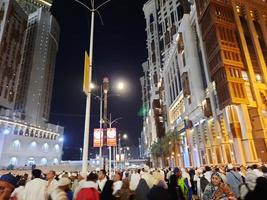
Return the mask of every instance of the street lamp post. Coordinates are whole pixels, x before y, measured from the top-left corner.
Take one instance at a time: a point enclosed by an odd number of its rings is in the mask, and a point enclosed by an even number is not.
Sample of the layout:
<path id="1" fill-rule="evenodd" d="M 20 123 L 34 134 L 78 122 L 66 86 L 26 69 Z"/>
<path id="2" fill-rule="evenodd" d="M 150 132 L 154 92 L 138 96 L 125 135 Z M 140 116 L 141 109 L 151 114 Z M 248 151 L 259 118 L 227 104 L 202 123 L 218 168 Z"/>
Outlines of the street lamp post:
<path id="1" fill-rule="evenodd" d="M 120 165 L 122 160 L 121 159 L 121 149 L 122 151 L 121 144 L 121 140 L 122 138 L 126 140 L 128 137 L 128 135 L 126 134 L 121 135 L 119 132 L 118 137 L 118 145 L 119 155 L 119 159 Z M 124 158 L 125 160 L 125 157 Z"/>
<path id="2" fill-rule="evenodd" d="M 103 135 L 102 130 L 102 122 L 103 118 L 102 113 L 103 115 L 102 111 L 103 105 L 103 88 L 101 84 L 100 91 L 101 89 L 100 94 L 100 99 L 99 97 L 100 103 L 100 119 L 99 123 L 100 127 L 100 141 L 99 154 L 100 166 L 102 169 L 102 133 Z"/>
<path id="3" fill-rule="evenodd" d="M 117 121 L 122 119 L 122 117 L 117 118 L 112 121 L 111 114 L 110 112 L 109 126 L 110 130 L 112 128 L 112 124 L 117 122 Z M 116 161 L 116 146 L 114 146 L 113 150 L 114 164 L 113 165 L 115 170 L 116 166 L 116 163 L 115 165 Z M 111 164 L 111 160 L 112 160 L 110 155 L 109 159 Z"/>
<path id="4" fill-rule="evenodd" d="M 103 84 L 104 100 L 104 113 L 103 118 L 104 122 L 103 131 L 103 139 L 104 155 L 104 170 L 105 168 L 105 156 L 107 155 L 105 155 L 107 143 L 107 129 L 108 125 L 107 112 L 107 102 L 109 87 L 109 80 L 106 76 L 103 80 Z"/>
<path id="5" fill-rule="evenodd" d="M 109 95 L 107 95 L 109 91 L 109 87 L 108 82 L 109 84 L 108 78 L 104 78 L 103 81 L 103 82 L 100 87 L 100 96 L 97 95 L 91 92 L 91 93 L 95 98 L 99 100 L 100 104 L 100 112 L 99 110 L 100 116 L 99 122 L 100 134 L 100 145 L 99 150 L 100 166 L 102 169 L 102 146 L 104 146 L 104 142 L 102 142 L 103 136 L 103 129 L 102 127 L 104 122 L 104 126 L 108 124 L 109 124 L 109 128 L 111 128 L 112 124 L 116 122 L 121 119 L 123 118 L 119 117 L 121 118 L 116 118 L 115 120 L 111 121 L 111 115 L 110 113 L 110 118 L 108 121 L 107 117 L 105 117 L 107 114 L 107 97 L 108 99 Z M 124 88 L 124 84 L 121 82 L 119 82 L 117 88 L 119 90 L 123 90 Z M 93 84 L 90 85 L 91 89 L 95 89 L 97 87 Z M 104 118 L 103 115 L 103 100 L 104 102 Z M 106 82 L 105 84 L 103 83 Z M 104 91 L 104 96 L 103 94 Z M 104 88 L 105 86 L 105 90 Z"/>
<path id="6" fill-rule="evenodd" d="M 89 87 L 88 89 L 88 93 L 86 99 L 86 109 L 85 124 L 84 133 L 83 152 L 82 170 L 82 174 L 86 175 L 88 166 L 88 161 L 89 141 L 89 136 L 90 120 L 91 100 L 91 88 Z M 91 12 L 91 24 L 90 37 L 89 56 L 89 80 L 88 78 L 89 83 L 88 85 L 90 86 L 91 85 L 92 73 L 93 53 L 93 48 L 94 28 L 94 24 L 95 12 L 99 13 L 99 9 L 111 0 L 108 0 L 103 3 L 97 7 L 95 9 L 94 0 L 91 0 L 91 4 L 92 8 L 89 8 L 88 6 L 81 2 L 77 0 L 74 0 L 83 6 Z"/>

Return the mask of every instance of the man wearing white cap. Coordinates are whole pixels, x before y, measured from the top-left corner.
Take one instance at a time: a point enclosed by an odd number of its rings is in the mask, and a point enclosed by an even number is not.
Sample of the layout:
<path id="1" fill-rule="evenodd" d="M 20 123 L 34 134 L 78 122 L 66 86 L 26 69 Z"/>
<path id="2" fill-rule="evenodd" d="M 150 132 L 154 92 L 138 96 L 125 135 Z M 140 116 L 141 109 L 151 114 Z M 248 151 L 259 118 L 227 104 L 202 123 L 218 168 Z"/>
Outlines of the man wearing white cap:
<path id="1" fill-rule="evenodd" d="M 66 192 L 64 191 L 68 190 L 69 186 L 70 186 L 71 180 L 68 178 L 63 177 L 63 178 L 60 179 L 57 184 L 57 188 L 53 190 L 49 196 L 49 200 L 51 199 L 52 200 L 68 200 L 68 197 Z"/>

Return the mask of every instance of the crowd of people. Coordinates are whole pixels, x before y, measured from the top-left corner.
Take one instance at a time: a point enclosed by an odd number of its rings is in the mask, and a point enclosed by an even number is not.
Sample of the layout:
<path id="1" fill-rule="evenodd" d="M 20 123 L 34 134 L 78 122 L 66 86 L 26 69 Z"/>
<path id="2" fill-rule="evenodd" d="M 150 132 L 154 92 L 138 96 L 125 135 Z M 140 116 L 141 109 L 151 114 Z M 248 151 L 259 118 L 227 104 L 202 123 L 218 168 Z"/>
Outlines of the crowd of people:
<path id="1" fill-rule="evenodd" d="M 47 173 L 43 173 L 38 169 L 32 170 L 31 174 L 26 173 L 22 175 L 15 174 L 14 171 L 6 173 L 0 174 L 0 200 L 194 200 L 198 199 L 209 200 L 235 200 L 239 199 L 244 200 L 258 200 L 267 198 L 267 167 L 264 165 L 260 166 L 254 165 L 246 167 L 242 166 L 234 166 L 230 164 L 226 166 L 204 167 L 187 169 L 175 167 L 174 168 L 156 169 L 146 166 L 141 169 L 130 169 L 114 171 L 108 175 L 106 170 L 92 171 L 86 175 L 81 174 L 77 172 L 56 172 L 52 170 Z"/>

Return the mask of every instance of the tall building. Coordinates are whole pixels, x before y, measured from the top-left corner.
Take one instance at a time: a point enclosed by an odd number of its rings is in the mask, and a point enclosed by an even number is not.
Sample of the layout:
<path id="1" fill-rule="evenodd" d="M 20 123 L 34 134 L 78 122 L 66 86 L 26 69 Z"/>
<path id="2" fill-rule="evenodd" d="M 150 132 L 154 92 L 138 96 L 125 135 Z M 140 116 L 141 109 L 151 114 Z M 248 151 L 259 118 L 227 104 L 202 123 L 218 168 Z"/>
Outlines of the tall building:
<path id="1" fill-rule="evenodd" d="M 179 20 L 183 12 L 180 5 L 180 1 L 172 0 L 167 1 L 157 0 L 150 0 L 144 5 L 143 10 L 145 15 L 146 25 L 147 38 L 148 60 L 149 71 L 148 71 L 150 83 L 150 108 L 149 112 L 151 116 L 152 131 L 152 135 L 156 135 L 152 139 L 154 142 L 156 138 L 160 138 L 164 136 L 165 132 L 166 120 L 166 115 L 164 101 L 164 83 L 162 80 L 162 76 L 163 64 L 165 57 L 168 53 L 172 39 L 175 34 L 178 30 Z"/>
<path id="2" fill-rule="evenodd" d="M 219 108 L 223 113 L 222 117 L 228 132 L 233 138 L 234 153 L 236 162 L 241 163 L 247 163 L 260 161 L 267 162 L 267 152 L 266 111 L 267 107 L 266 98 L 266 87 L 267 73 L 266 69 L 267 55 L 267 31 L 266 27 L 267 15 L 267 2 L 262 0 L 222 0 L 218 1 L 212 0 L 208 1 L 202 0 L 196 2 L 197 12 L 203 41 L 204 41 L 208 64 L 208 68 L 211 79 L 215 83 L 215 87 L 217 92 Z"/>
<path id="3" fill-rule="evenodd" d="M 64 128 L 60 126 L 48 123 L 49 119 L 56 56 L 58 48 L 59 34 L 59 26 L 55 19 L 47 9 L 42 7 L 37 9 L 28 16 L 26 14 L 17 2 L 13 0 L 8 0 L 1 4 L 0 10 L 3 15 L 1 23 L 1 41 L 0 45 L 1 51 L 1 62 L 0 64 L 3 95 L 1 95 L 0 102 L 0 164 L 4 166 L 11 164 L 18 166 L 30 165 L 34 164 L 41 165 L 47 165 L 56 164 L 61 161 L 63 142 L 63 136 Z"/>
<path id="4" fill-rule="evenodd" d="M 164 73 L 163 74 L 165 62 L 168 62 L 169 55 L 173 48 L 173 40 L 178 31 L 180 22 L 184 13 L 189 11 L 189 4 L 187 1 L 167 0 L 149 0 L 143 7 L 146 23 L 147 40 L 148 58 L 148 66 L 143 72 L 148 75 L 148 80 L 150 81 L 149 90 L 149 108 L 147 117 L 144 121 L 144 128 L 143 133 L 148 143 L 147 148 L 150 148 L 151 144 L 155 142 L 159 138 L 164 137 L 166 131 L 169 129 L 168 122 L 166 95 L 166 90 L 170 91 L 169 85 L 165 86 Z M 173 87 L 171 93 L 174 99 L 178 95 L 179 91 L 174 91 Z M 178 82 L 176 79 L 177 87 L 179 88 Z M 173 66 L 176 70 L 177 65 Z M 150 123 L 150 127 L 146 125 Z"/>
<path id="5" fill-rule="evenodd" d="M 27 30 L 28 34 L 26 40 L 23 63 L 25 65 L 25 69 L 30 70 L 29 74 L 26 72 L 27 75 L 24 80 L 25 81 L 26 93 L 23 93 L 25 96 L 21 98 L 21 104 L 16 108 L 21 110 L 25 115 L 25 120 L 33 124 L 40 125 L 44 125 L 44 123 L 48 122 L 50 113 L 50 106 L 52 94 L 56 56 L 58 50 L 59 36 L 59 26 L 57 22 L 50 12 L 42 8 L 29 15 L 28 27 Z"/>
<path id="6" fill-rule="evenodd" d="M 0 103 L 1 101 L 0 107 L 13 110 L 15 106 L 16 102 L 16 96 L 18 89 L 23 83 L 19 82 L 21 67 L 22 50 L 24 46 L 24 40 L 26 35 L 27 21 L 28 17 L 19 6 L 16 1 L 12 0 L 5 0 L 0 2 Z"/>

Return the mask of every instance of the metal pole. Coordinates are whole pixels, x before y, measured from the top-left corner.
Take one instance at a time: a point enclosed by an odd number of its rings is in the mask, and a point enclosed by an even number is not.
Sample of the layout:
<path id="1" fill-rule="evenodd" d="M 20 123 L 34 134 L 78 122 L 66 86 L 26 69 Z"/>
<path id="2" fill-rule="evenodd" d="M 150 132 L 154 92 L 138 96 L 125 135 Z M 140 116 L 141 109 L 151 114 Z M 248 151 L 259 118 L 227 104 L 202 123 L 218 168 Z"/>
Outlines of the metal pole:
<path id="1" fill-rule="evenodd" d="M 89 87 L 89 92 L 86 99 L 86 111 L 85 122 L 84 135 L 83 152 L 82 171 L 83 175 L 87 175 L 88 161 L 89 142 L 90 118 L 91 100 L 91 88 Z M 95 12 L 93 10 L 91 13 L 91 26 L 90 39 L 89 58 L 90 58 L 89 65 L 89 86 L 91 85 L 92 74 L 92 70 L 93 52 L 93 47 L 94 21 Z"/>
<path id="2" fill-rule="evenodd" d="M 115 146 L 113 146 L 112 150 L 113 148 L 113 160 L 112 158 L 113 162 L 113 168 L 115 171 Z"/>
<path id="3" fill-rule="evenodd" d="M 111 152 L 112 148 L 110 146 L 109 148 L 109 177 L 112 178 L 111 175 L 111 165 L 112 159 L 111 161 L 112 157 L 111 159 L 112 156 L 112 153 Z"/>
<path id="4" fill-rule="evenodd" d="M 107 100 L 109 88 L 109 80 L 106 76 L 104 79 L 103 77 L 103 84 L 104 100 L 104 108 L 103 106 L 104 112 L 103 117 L 104 121 L 103 132 L 103 153 L 104 161 L 103 166 L 104 164 L 104 170 L 106 166 L 106 162 L 105 161 L 107 157 L 108 159 L 107 151 L 106 153 L 107 149 L 107 130 L 108 126 L 107 109 Z"/>
<path id="5" fill-rule="evenodd" d="M 103 116 L 102 118 L 103 112 L 102 113 L 103 107 L 103 88 L 101 84 L 101 88 L 100 101 L 100 122 L 99 120 L 100 126 L 100 145 L 99 150 L 100 166 L 101 170 L 103 166 L 102 165 L 102 134 L 103 136 L 102 124 Z"/>
<path id="6" fill-rule="evenodd" d="M 119 163 L 121 166 L 121 134 L 119 134 Z"/>
<path id="7" fill-rule="evenodd" d="M 117 146 L 119 145 L 116 145 L 115 148 L 115 161 L 114 159 L 115 165 L 115 169 L 117 169 Z"/>

